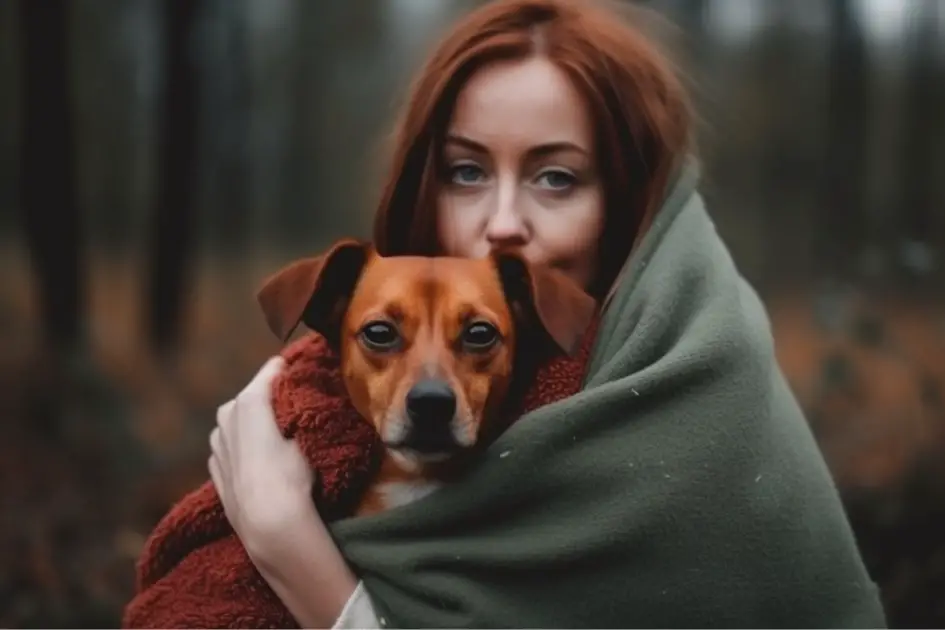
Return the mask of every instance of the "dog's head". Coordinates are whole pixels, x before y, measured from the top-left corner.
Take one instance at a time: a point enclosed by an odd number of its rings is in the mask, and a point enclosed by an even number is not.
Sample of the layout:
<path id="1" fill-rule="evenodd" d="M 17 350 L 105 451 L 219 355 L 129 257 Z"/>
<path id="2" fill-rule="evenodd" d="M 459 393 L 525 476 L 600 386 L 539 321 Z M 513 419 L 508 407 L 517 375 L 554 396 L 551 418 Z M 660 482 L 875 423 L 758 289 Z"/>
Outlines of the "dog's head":
<path id="1" fill-rule="evenodd" d="M 374 424 L 384 444 L 403 461 L 419 464 L 441 461 L 475 445 L 485 422 L 506 396 L 513 371 L 515 348 L 524 331 L 541 331 L 541 337 L 566 352 L 574 352 L 596 309 L 595 301 L 560 272 L 530 265 L 517 253 L 502 253 L 483 259 L 378 256 L 367 244 L 342 240 L 321 256 L 292 263 L 268 279 L 257 296 L 271 330 L 285 341 L 300 322 L 322 335 L 340 352 L 344 380 L 355 408 Z"/>

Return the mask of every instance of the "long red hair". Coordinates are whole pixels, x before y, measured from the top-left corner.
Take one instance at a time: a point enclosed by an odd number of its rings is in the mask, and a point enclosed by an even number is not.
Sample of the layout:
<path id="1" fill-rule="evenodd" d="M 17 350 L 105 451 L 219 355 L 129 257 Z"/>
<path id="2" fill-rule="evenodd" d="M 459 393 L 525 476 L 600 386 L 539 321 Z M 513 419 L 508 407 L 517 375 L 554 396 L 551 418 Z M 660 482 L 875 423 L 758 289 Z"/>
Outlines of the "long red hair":
<path id="1" fill-rule="evenodd" d="M 600 296 L 609 289 L 638 235 L 645 230 L 657 209 L 673 168 L 691 147 L 692 116 L 686 92 L 668 60 L 641 31 L 601 4 L 587 0 L 496 0 L 472 12 L 456 24 L 435 49 L 411 87 L 406 105 L 394 133 L 394 152 L 388 181 L 383 188 L 374 226 L 374 243 L 383 255 L 434 255 L 439 253 L 436 212 L 439 165 L 443 141 L 458 94 L 473 72 L 491 62 L 541 55 L 556 63 L 572 80 L 585 99 L 595 125 L 597 160 L 604 186 L 606 213 L 604 235 L 601 245 L 600 278 L 592 292 Z"/>

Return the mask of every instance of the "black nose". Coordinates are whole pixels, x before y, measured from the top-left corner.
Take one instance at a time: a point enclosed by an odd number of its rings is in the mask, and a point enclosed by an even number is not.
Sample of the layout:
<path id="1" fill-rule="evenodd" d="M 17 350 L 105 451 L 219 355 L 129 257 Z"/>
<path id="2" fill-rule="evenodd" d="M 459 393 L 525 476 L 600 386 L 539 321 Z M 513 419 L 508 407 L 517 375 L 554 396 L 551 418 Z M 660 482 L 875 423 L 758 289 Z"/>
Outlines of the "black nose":
<path id="1" fill-rule="evenodd" d="M 456 397 L 451 387 L 444 381 L 436 379 L 427 379 L 417 382 L 408 392 L 406 398 L 406 406 L 407 414 L 414 423 L 420 425 L 432 423 L 448 425 L 456 410 Z"/>
<path id="2" fill-rule="evenodd" d="M 442 381 L 430 379 L 418 382 L 409 391 L 406 397 L 406 411 L 411 423 L 404 441 L 404 445 L 420 453 L 441 453 L 453 451 L 457 448 L 456 438 L 453 434 L 451 423 L 456 409 L 456 399 L 453 391 L 448 384 Z"/>

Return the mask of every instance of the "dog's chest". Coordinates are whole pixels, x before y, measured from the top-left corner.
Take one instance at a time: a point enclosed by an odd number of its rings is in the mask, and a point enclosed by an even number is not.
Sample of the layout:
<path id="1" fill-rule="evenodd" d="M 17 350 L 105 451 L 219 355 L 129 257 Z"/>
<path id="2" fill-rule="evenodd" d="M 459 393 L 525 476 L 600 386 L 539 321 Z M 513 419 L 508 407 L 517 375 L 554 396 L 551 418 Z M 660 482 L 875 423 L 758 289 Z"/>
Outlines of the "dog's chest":
<path id="1" fill-rule="evenodd" d="M 423 480 L 412 480 L 408 481 L 391 481 L 378 483 L 375 489 L 386 509 L 405 505 L 425 497 L 441 487 L 441 483 Z"/>

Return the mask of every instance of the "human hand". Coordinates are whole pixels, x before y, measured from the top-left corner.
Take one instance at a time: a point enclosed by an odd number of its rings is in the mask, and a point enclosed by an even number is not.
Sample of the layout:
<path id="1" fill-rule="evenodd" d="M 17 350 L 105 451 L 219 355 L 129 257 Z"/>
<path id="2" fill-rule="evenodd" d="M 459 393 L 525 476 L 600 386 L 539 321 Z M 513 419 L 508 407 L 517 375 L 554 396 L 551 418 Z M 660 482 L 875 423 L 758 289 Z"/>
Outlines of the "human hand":
<path id="1" fill-rule="evenodd" d="M 226 515 L 234 530 L 249 551 L 255 542 L 277 540 L 284 529 L 300 514 L 312 509 L 311 494 L 314 473 L 295 442 L 284 438 L 277 425 L 271 401 L 271 382 L 283 367 L 283 358 L 277 357 L 268 360 L 246 387 L 232 400 L 218 408 L 217 423 L 210 436 L 211 453 L 208 464 L 210 475 L 219 495 Z"/>
<path id="2" fill-rule="evenodd" d="M 237 397 L 217 409 L 217 424 L 210 436 L 211 451 L 208 466 L 227 518 L 259 572 L 303 628 L 331 627 L 358 583 L 330 536 L 311 499 L 311 490 L 314 474 L 295 442 L 284 438 L 278 428 L 271 402 L 271 382 L 283 367 L 283 359 L 276 357 L 268 361 Z"/>

